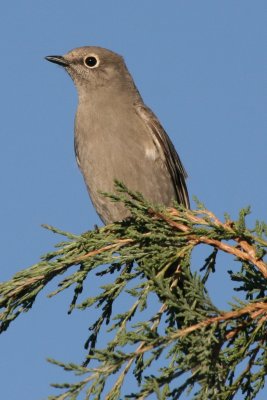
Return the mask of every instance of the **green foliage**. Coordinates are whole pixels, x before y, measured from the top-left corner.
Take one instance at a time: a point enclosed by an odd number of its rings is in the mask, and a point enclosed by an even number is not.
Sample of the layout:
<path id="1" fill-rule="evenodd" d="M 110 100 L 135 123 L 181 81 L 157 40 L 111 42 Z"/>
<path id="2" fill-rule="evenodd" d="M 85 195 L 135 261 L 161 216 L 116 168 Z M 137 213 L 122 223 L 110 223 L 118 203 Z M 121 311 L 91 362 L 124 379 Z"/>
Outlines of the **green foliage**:
<path id="1" fill-rule="evenodd" d="M 0 284 L 1 332 L 7 329 L 12 321 L 32 307 L 37 295 L 55 276 L 65 273 L 56 291 L 50 294 L 50 298 L 72 286 L 74 292 L 69 312 L 75 309 L 85 310 L 95 307 L 101 310 L 99 318 L 94 321 L 90 328 L 90 334 L 86 343 L 87 355 L 84 364 L 64 363 L 53 360 L 49 361 L 80 377 L 77 382 L 52 385 L 60 390 L 60 394 L 49 397 L 50 400 L 100 399 L 115 400 L 127 391 L 123 386 L 128 375 L 136 378 L 136 392 L 123 395 L 129 399 L 144 399 L 153 394 L 159 399 L 178 399 L 184 391 L 191 394 L 194 399 L 230 400 L 234 398 L 238 390 L 242 391 L 244 399 L 254 399 L 263 386 L 267 367 L 266 323 L 267 317 L 267 300 L 266 296 L 267 266 L 264 261 L 267 247 L 266 236 L 266 224 L 258 222 L 253 230 L 246 227 L 246 217 L 250 209 L 242 209 L 236 222 L 227 216 L 223 223 L 198 202 L 198 210 L 192 211 L 178 206 L 174 209 L 155 208 L 136 193 L 129 192 L 122 184 L 117 183 L 117 194 L 108 196 L 114 201 L 122 201 L 130 209 L 132 217 L 125 221 L 117 223 L 79 235 L 73 235 L 48 226 L 46 228 L 66 238 L 56 246 L 56 250 L 41 257 L 40 262 L 18 273 L 9 281 Z M 236 299 L 227 312 L 217 309 L 210 298 L 206 286 L 211 273 L 216 272 L 216 260 L 221 251 L 231 254 L 240 265 L 238 272 L 229 271 L 229 278 L 236 283 L 236 291 L 245 293 L 244 301 Z M 192 250 L 200 244 L 211 247 L 210 255 L 205 259 L 199 273 L 191 273 L 190 257 Z M 100 287 L 97 296 L 89 296 L 84 286 L 85 279 L 94 275 L 109 277 L 109 283 Z M 117 305 L 126 296 L 131 298 L 131 306 L 123 312 L 117 312 Z M 98 347 L 98 338 L 107 331 L 108 339 L 105 346 Z M 158 297 L 159 308 L 156 312 L 151 299 L 153 295 Z M 79 303 L 81 292 L 86 298 Z"/>

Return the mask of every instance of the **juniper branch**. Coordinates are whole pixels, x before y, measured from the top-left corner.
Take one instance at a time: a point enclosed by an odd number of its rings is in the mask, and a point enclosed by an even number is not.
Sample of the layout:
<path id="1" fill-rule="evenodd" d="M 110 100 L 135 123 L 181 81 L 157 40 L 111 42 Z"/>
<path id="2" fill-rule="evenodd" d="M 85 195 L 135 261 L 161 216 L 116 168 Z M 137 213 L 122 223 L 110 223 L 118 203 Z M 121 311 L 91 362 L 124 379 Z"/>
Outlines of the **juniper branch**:
<path id="1" fill-rule="evenodd" d="M 264 260 L 267 248 L 266 235 L 266 224 L 257 222 L 254 229 L 247 228 L 246 219 L 249 209 L 241 210 L 238 220 L 233 222 L 228 215 L 223 222 L 200 204 L 198 210 L 187 210 L 181 207 L 165 209 L 154 207 L 143 199 L 141 195 L 128 191 L 123 185 L 117 184 L 117 194 L 110 196 L 113 201 L 122 201 L 131 210 L 131 219 L 78 235 L 69 234 L 52 227 L 45 226 L 57 234 L 63 235 L 67 239 L 56 246 L 56 250 L 43 256 L 40 262 L 18 273 L 9 281 L 0 284 L 0 331 L 6 330 L 11 322 L 32 307 L 39 292 L 55 277 L 64 274 L 58 288 L 51 293 L 50 297 L 74 285 L 74 293 L 69 312 L 75 309 L 85 310 L 91 307 L 102 308 L 101 316 L 90 327 L 91 333 L 87 341 L 88 354 L 83 367 L 73 363 L 65 364 L 52 360 L 55 364 L 84 378 L 73 384 L 54 385 L 64 392 L 49 399 L 74 400 L 83 392 L 85 399 L 101 399 L 106 390 L 106 400 L 120 399 L 123 384 L 129 373 L 134 375 L 141 390 L 126 396 L 133 399 L 144 399 L 154 392 L 161 399 L 178 399 L 184 390 L 194 390 L 194 399 L 233 399 L 240 387 L 246 400 L 254 399 L 263 386 L 267 368 L 267 350 L 266 339 L 267 303 L 266 298 L 267 266 Z M 211 272 L 216 271 L 216 255 L 222 251 L 234 256 L 241 266 L 238 272 L 230 272 L 230 277 L 236 284 L 236 290 L 244 292 L 246 300 L 233 302 L 229 311 L 218 310 L 209 297 L 205 284 Z M 93 274 L 100 276 L 110 274 L 111 283 L 101 287 L 97 296 L 86 298 L 81 304 L 77 304 L 80 295 L 84 289 L 85 278 Z M 209 245 L 213 250 L 198 274 L 190 272 L 190 253 L 199 244 Z M 133 297 L 132 307 L 122 313 L 115 315 L 116 303 L 125 293 Z M 97 339 L 105 329 L 104 321 L 113 335 L 101 351 L 97 346 Z M 153 293 L 159 297 L 160 309 L 155 313 L 149 309 L 149 296 Z M 109 377 L 115 373 L 116 377 L 114 385 L 108 387 Z M 145 309 L 150 316 L 147 321 L 142 321 L 141 316 Z M 151 374 L 150 369 L 154 364 L 159 366 L 157 374 Z M 246 365 L 238 375 L 237 370 L 246 359 Z M 89 361 L 93 363 L 90 369 L 87 365 Z"/>

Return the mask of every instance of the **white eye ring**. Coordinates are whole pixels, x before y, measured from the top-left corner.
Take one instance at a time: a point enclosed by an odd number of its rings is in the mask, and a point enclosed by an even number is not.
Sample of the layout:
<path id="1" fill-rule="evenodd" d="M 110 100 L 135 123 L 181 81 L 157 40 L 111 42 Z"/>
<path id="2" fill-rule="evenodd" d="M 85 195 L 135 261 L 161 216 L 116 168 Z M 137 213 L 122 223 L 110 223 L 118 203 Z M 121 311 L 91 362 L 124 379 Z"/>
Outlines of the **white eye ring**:
<path id="1" fill-rule="evenodd" d="M 98 67 L 100 61 L 99 60 L 98 56 L 95 55 L 95 54 L 91 54 L 87 56 L 84 59 L 84 65 L 88 68 L 92 69 Z"/>

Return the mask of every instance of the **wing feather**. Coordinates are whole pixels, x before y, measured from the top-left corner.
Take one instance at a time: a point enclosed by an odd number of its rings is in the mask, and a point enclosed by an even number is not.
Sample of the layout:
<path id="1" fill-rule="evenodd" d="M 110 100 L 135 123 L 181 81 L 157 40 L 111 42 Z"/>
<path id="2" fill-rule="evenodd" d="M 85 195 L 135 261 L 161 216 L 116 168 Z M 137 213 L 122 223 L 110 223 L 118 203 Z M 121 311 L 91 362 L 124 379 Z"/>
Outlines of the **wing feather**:
<path id="1" fill-rule="evenodd" d="M 188 193 L 185 181 L 187 177 L 187 174 L 183 165 L 169 137 L 161 125 L 159 121 L 153 112 L 148 108 L 144 105 L 139 103 L 135 105 L 137 113 L 144 122 L 148 128 L 153 138 L 155 145 L 160 148 L 160 152 L 163 153 L 165 163 L 170 174 L 177 198 L 178 203 L 183 205 L 188 208 L 190 208 L 190 205 Z"/>

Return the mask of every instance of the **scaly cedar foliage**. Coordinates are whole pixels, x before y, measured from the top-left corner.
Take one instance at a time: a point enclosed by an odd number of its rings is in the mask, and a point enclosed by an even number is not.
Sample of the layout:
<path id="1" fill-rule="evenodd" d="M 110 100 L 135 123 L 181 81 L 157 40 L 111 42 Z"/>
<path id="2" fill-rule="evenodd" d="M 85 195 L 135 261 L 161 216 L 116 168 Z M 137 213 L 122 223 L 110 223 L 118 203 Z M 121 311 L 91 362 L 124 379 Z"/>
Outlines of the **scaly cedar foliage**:
<path id="1" fill-rule="evenodd" d="M 69 313 L 75 309 L 86 310 L 94 306 L 100 310 L 100 314 L 90 327 L 90 334 L 86 343 L 87 353 L 84 364 L 64 363 L 54 360 L 49 361 L 81 377 L 74 383 L 52 384 L 60 390 L 60 394 L 50 396 L 49 400 L 102 399 L 111 400 L 124 399 L 144 399 L 153 394 L 157 399 L 178 399 L 185 392 L 194 399 L 231 400 L 241 391 L 244 399 L 254 399 L 263 388 L 267 369 L 267 299 L 266 295 L 267 279 L 267 266 L 264 260 L 267 248 L 267 224 L 257 222 L 254 229 L 247 229 L 246 219 L 249 209 L 241 210 L 237 221 L 232 221 L 228 215 L 223 222 L 197 202 L 197 210 L 188 210 L 178 206 L 167 209 L 152 206 L 139 194 L 131 192 L 121 184 L 116 183 L 116 195 L 107 195 L 114 201 L 123 201 L 131 212 L 132 217 L 125 221 L 116 223 L 78 235 L 63 232 L 50 226 L 46 228 L 67 238 L 56 246 L 56 250 L 43 256 L 40 262 L 18 273 L 9 281 L 0 284 L 0 332 L 7 329 L 12 321 L 32 307 L 38 293 L 54 278 L 65 273 L 56 291 L 49 295 L 53 296 L 73 285 L 74 291 Z M 213 304 L 206 287 L 210 274 L 216 272 L 216 259 L 221 252 L 231 254 L 240 267 L 236 272 L 229 271 L 229 279 L 235 282 L 236 290 L 243 293 L 242 300 L 234 298 L 227 311 L 220 310 Z M 210 252 L 198 273 L 192 273 L 190 266 L 192 249 L 201 244 L 209 247 Z M 97 296 L 89 296 L 79 303 L 79 296 L 90 292 L 90 282 L 87 278 L 93 275 L 109 277 L 109 283 L 100 287 Z M 116 309 L 119 303 L 123 304 L 125 296 L 131 297 L 131 306 L 120 314 Z M 125 379 L 136 379 L 136 391 L 128 394 Z M 155 311 L 155 301 L 150 300 L 157 295 L 159 308 Z M 106 334 L 108 339 L 104 345 L 99 337 Z"/>

